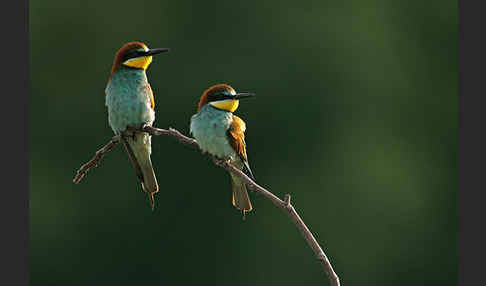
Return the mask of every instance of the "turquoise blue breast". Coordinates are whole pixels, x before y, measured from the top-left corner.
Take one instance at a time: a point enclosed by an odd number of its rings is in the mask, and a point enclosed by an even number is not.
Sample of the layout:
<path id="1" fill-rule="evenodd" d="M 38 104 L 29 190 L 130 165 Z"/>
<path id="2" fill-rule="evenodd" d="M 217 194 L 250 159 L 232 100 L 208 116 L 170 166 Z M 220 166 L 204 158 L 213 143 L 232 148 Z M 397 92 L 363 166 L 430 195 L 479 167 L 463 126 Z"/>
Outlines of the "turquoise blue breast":
<path id="1" fill-rule="evenodd" d="M 155 118 L 155 111 L 151 108 L 150 93 L 150 87 L 144 70 L 132 69 L 124 67 L 120 67 L 113 75 L 105 90 L 106 97 L 105 103 L 108 108 L 108 117 L 109 123 L 115 134 L 119 134 L 125 130 L 127 126 L 131 126 L 138 127 L 142 124 L 147 124 L 152 125 Z"/>
<path id="2" fill-rule="evenodd" d="M 230 157 L 233 161 L 236 157 L 236 153 L 228 141 L 227 132 L 232 122 L 232 113 L 217 109 L 209 105 L 204 105 L 198 114 L 193 115 L 191 119 L 190 130 L 202 150 L 221 158 L 226 158 Z"/>

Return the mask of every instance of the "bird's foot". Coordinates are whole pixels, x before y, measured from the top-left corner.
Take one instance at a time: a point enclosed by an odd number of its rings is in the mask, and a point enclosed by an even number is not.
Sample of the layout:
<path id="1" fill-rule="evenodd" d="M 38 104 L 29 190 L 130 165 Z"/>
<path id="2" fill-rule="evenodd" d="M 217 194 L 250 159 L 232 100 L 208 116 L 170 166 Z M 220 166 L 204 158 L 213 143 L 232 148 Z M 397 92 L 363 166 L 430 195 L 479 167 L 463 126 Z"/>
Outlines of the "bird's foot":
<path id="1" fill-rule="evenodd" d="M 219 166 L 223 166 L 227 164 L 231 164 L 231 158 L 222 158 L 214 155 L 210 156 L 212 157 L 213 162 Z"/>
<path id="2" fill-rule="evenodd" d="M 140 126 L 139 130 L 142 131 L 144 131 L 145 127 L 151 126 L 148 124 L 144 123 L 143 122 Z"/>
<path id="3" fill-rule="evenodd" d="M 135 139 L 135 136 L 137 129 L 132 126 L 127 126 L 124 132 L 123 131 L 123 136 L 126 137 L 130 138 Z"/>
<path id="4" fill-rule="evenodd" d="M 232 161 L 232 157 L 215 157 L 219 160 L 222 161 L 223 164 L 231 164 L 233 160 Z"/>

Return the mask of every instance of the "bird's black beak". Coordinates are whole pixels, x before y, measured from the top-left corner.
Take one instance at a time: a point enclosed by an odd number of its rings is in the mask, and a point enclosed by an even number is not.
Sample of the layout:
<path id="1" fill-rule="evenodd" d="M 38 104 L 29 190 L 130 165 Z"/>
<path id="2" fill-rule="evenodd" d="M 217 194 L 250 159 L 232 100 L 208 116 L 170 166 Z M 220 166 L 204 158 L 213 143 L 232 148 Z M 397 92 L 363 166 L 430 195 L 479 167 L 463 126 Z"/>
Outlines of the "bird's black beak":
<path id="1" fill-rule="evenodd" d="M 256 95 L 255 93 L 237 93 L 234 97 L 234 99 L 240 99 L 245 98 L 252 97 Z"/>
<path id="2" fill-rule="evenodd" d="M 153 49 L 149 49 L 148 51 L 144 52 L 143 51 L 144 56 L 150 56 L 164 52 L 168 52 L 170 50 L 167 48 L 155 48 Z"/>

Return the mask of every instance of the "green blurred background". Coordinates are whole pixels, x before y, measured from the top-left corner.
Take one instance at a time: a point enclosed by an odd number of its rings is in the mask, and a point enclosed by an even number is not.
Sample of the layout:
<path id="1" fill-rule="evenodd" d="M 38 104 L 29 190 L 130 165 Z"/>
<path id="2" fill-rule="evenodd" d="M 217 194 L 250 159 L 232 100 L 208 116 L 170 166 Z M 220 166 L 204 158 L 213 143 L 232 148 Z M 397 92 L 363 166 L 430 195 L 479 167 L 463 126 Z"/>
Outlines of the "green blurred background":
<path id="1" fill-rule="evenodd" d="M 210 85 L 227 82 L 238 91 L 258 93 L 256 98 L 242 102 L 236 113 L 247 122 L 246 139 L 250 164 L 258 182 L 281 197 L 290 192 L 294 204 L 329 257 L 343 285 L 456 285 L 458 276 L 457 153 L 457 1 L 326 1 L 52 1 L 34 0 L 30 2 L 30 243 L 30 285 L 328 285 L 327 277 L 287 215 L 261 196 L 251 195 L 254 209 L 244 222 L 232 205 L 229 175 L 201 155 L 165 137 L 153 137 L 153 163 L 161 188 L 152 213 L 123 149 L 118 145 L 78 186 L 71 183 L 76 170 L 114 135 L 107 122 L 104 91 L 115 52 L 126 41 L 140 40 L 150 47 L 170 47 L 170 53 L 154 57 L 148 76 L 156 97 L 156 127 L 175 127 L 186 135 L 200 95 Z"/>

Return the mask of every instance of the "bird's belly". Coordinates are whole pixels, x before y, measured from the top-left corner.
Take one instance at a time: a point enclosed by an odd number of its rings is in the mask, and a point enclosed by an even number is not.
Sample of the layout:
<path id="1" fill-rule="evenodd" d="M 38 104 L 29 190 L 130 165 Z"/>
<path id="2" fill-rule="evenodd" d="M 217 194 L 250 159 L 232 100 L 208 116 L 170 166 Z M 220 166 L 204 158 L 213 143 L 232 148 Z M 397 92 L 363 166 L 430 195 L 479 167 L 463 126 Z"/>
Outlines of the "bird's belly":
<path id="1" fill-rule="evenodd" d="M 233 148 L 228 141 L 227 132 L 229 124 L 223 120 L 210 120 L 207 118 L 194 118 L 191 122 L 191 131 L 198 143 L 198 144 L 202 150 L 220 158 L 228 158 L 233 160 L 237 157 L 235 152 Z"/>
<path id="2" fill-rule="evenodd" d="M 209 134 L 205 134 L 201 136 L 199 136 L 196 139 L 199 145 L 202 150 L 220 158 L 229 158 L 232 160 L 234 160 L 236 154 L 231 145 L 230 145 L 226 136 L 222 137 L 213 136 Z"/>

